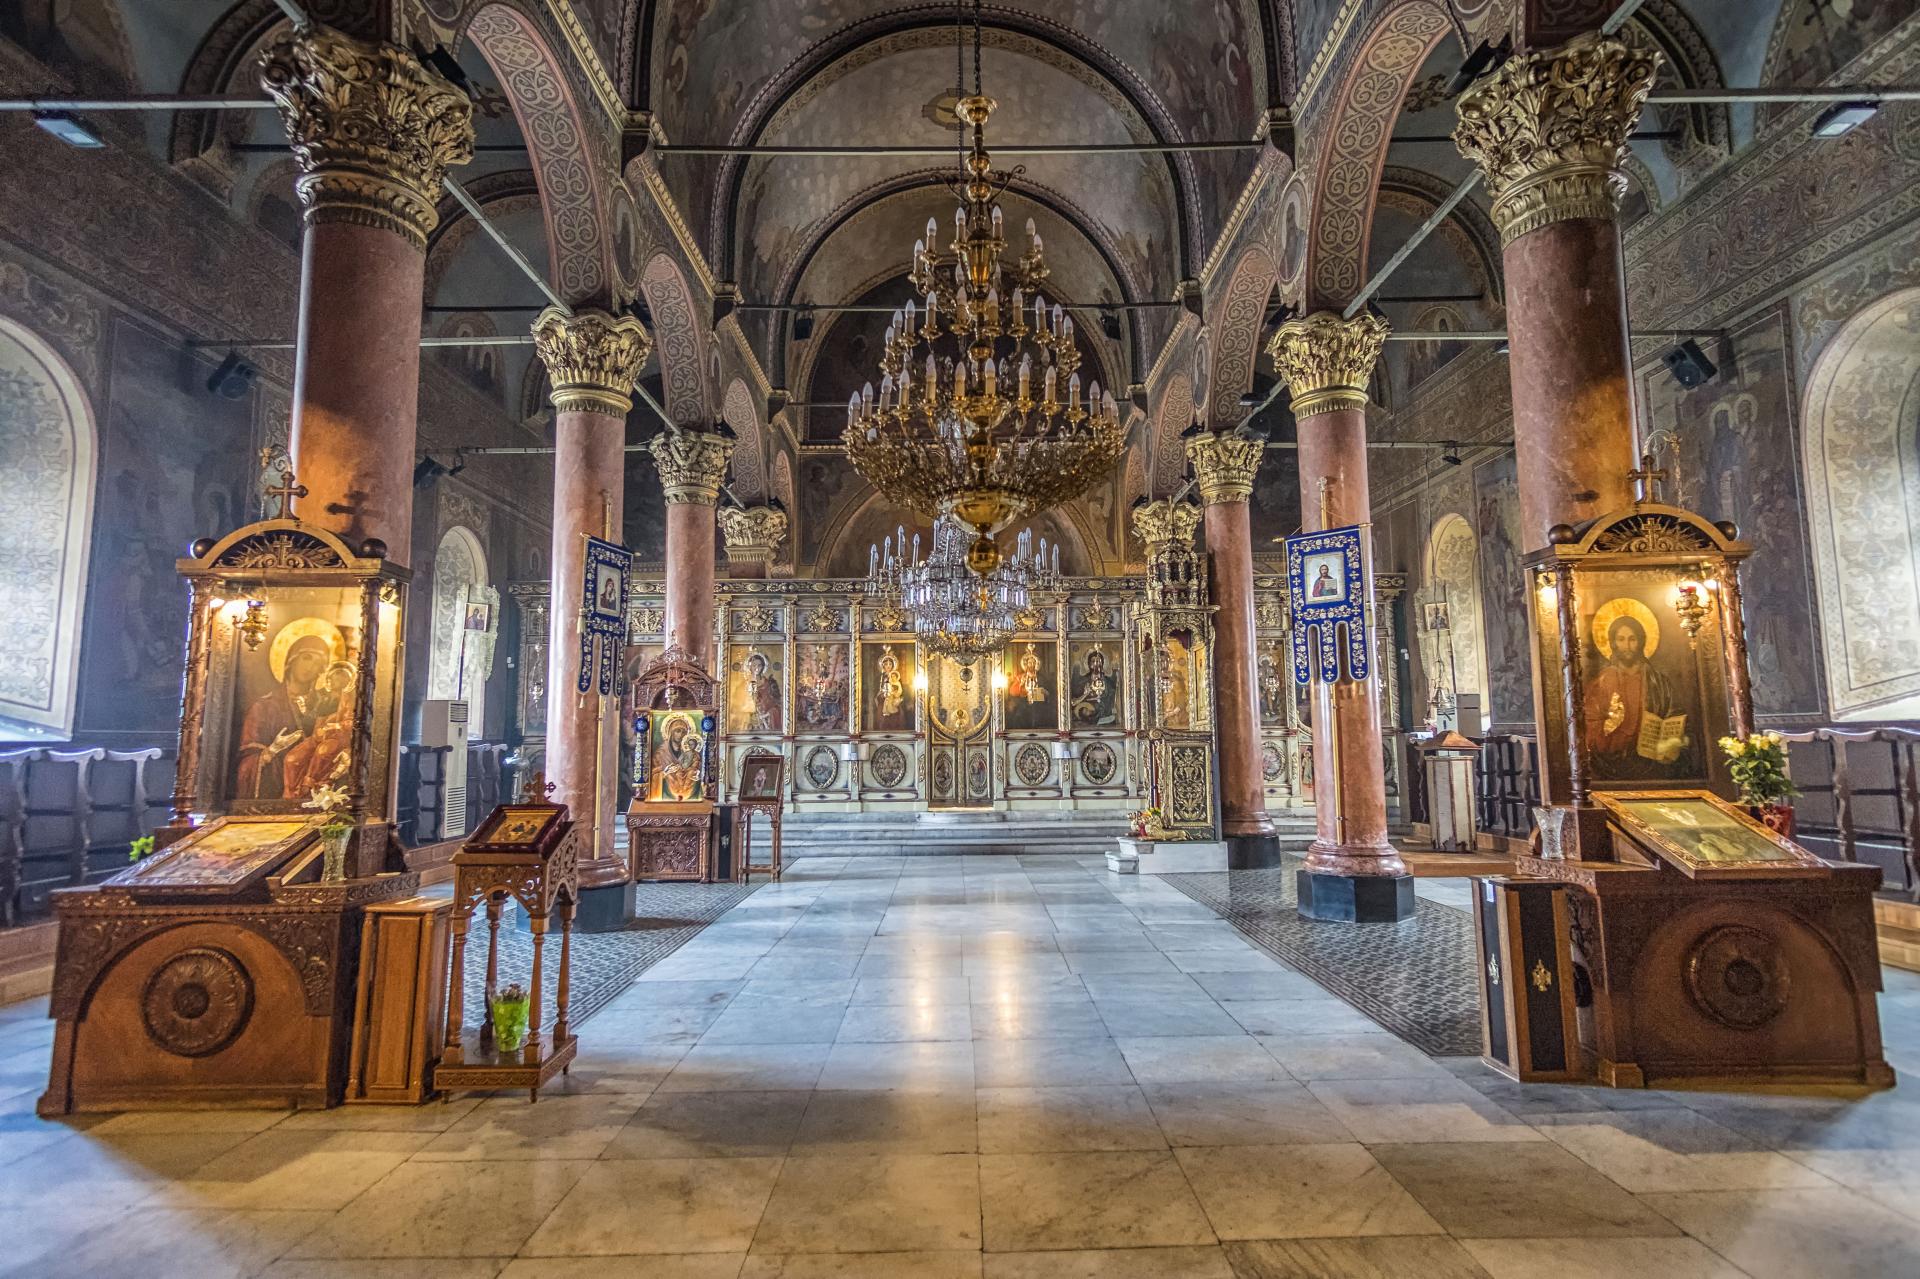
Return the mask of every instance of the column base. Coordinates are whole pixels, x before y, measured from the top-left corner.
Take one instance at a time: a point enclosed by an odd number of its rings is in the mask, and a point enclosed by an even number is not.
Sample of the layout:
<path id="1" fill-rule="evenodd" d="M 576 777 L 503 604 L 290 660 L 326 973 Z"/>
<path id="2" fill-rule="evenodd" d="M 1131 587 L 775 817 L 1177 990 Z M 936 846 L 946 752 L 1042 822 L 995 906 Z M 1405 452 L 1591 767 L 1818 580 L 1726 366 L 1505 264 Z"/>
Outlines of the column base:
<path id="1" fill-rule="evenodd" d="M 575 931 L 591 933 L 620 931 L 630 926 L 635 918 L 635 883 L 629 881 L 581 890 L 575 921 Z"/>
<path id="2" fill-rule="evenodd" d="M 1277 835 L 1270 834 L 1228 835 L 1225 841 L 1227 848 L 1227 863 L 1229 870 L 1241 870 L 1271 868 L 1281 865 L 1282 858 Z"/>
<path id="3" fill-rule="evenodd" d="M 1415 911 L 1414 878 L 1408 874 L 1385 876 L 1350 876 L 1300 869 L 1296 876 L 1298 902 L 1297 913 L 1304 918 L 1334 922 L 1369 923 L 1392 923 L 1412 917 Z"/>

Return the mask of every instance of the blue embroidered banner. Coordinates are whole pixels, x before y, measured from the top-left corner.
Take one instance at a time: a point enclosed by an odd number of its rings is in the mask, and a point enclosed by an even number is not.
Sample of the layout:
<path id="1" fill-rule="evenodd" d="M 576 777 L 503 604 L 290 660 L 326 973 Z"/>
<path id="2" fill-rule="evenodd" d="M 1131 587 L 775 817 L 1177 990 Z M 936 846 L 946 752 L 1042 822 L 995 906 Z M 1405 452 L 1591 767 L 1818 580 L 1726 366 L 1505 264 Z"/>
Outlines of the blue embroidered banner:
<path id="1" fill-rule="evenodd" d="M 1340 625 L 1345 624 L 1345 679 L 1364 681 L 1370 672 L 1367 586 L 1362 526 L 1350 526 L 1296 535 L 1286 540 L 1291 622 L 1293 676 L 1298 685 L 1308 685 L 1316 677 L 1330 684 L 1342 678 Z"/>
<path id="2" fill-rule="evenodd" d="M 583 604 L 580 627 L 581 643 L 577 690 L 585 693 L 596 686 L 601 695 L 614 693 L 615 677 L 625 643 L 628 588 L 632 552 L 622 546 L 588 535 L 584 565 Z M 595 638 L 602 639 L 596 663 Z"/>

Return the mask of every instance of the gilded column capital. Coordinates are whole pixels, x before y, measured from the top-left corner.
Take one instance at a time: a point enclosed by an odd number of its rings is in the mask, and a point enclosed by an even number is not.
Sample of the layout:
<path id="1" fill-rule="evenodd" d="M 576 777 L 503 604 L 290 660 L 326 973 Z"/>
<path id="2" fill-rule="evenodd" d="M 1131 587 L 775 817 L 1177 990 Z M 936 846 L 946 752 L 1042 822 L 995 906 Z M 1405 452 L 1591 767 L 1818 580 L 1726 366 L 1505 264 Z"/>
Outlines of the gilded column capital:
<path id="1" fill-rule="evenodd" d="M 727 507 L 719 510 L 717 515 L 727 556 L 732 563 L 770 563 L 788 531 L 788 518 L 785 512 L 769 505 L 745 508 Z"/>
<path id="2" fill-rule="evenodd" d="M 1620 169 L 1628 139 L 1653 86 L 1660 58 L 1657 50 L 1593 32 L 1552 50 L 1513 56 L 1492 77 L 1460 96 L 1454 138 L 1459 151 L 1484 171 L 1493 201 L 1492 216 L 1505 244 L 1551 223 L 1573 219 L 1615 218 L 1627 182 Z"/>
<path id="3" fill-rule="evenodd" d="M 1187 455 L 1193 466 L 1198 488 L 1206 504 L 1244 502 L 1250 499 L 1253 482 L 1265 453 L 1265 440 L 1228 433 L 1199 435 L 1187 441 Z"/>
<path id="4" fill-rule="evenodd" d="M 551 382 L 550 399 L 556 410 L 597 412 L 624 419 L 631 407 L 631 392 L 653 345 L 640 322 L 631 316 L 616 317 L 598 310 L 567 312 L 555 306 L 542 311 L 531 328 L 535 348 Z"/>
<path id="5" fill-rule="evenodd" d="M 1174 545 L 1190 546 L 1201 517 L 1201 508 L 1188 502 L 1165 499 L 1137 504 L 1132 511 L 1133 530 L 1145 545 L 1150 559 L 1157 559 L 1167 547 Z"/>
<path id="6" fill-rule="evenodd" d="M 1390 329 L 1386 321 L 1367 312 L 1348 320 L 1328 310 L 1285 322 L 1268 345 L 1268 351 L 1291 392 L 1291 406 L 1297 418 L 1338 410 L 1364 408 L 1368 401 L 1367 387 Z"/>
<path id="7" fill-rule="evenodd" d="M 716 504 L 735 442 L 716 433 L 682 429 L 653 438 L 650 449 L 660 473 L 667 503 Z"/>
<path id="8" fill-rule="evenodd" d="M 445 169 L 471 160 L 474 136 L 471 101 L 456 85 L 424 67 L 412 53 L 391 44 L 363 42 L 321 25 L 284 34 L 265 50 L 260 77 L 264 90 L 277 104 L 301 173 L 297 185 L 309 223 L 343 221 L 395 231 L 423 249 L 436 220 Z"/>

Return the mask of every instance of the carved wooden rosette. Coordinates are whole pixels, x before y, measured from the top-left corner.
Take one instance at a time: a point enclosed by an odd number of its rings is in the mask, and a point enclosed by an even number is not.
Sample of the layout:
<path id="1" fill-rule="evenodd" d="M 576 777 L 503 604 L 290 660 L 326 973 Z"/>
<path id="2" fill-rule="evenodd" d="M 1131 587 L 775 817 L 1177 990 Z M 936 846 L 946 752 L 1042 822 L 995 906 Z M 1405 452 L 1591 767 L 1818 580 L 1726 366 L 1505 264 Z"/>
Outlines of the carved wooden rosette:
<path id="1" fill-rule="evenodd" d="M 717 516 L 729 561 L 737 563 L 771 563 L 788 530 L 788 516 L 782 511 L 768 505 L 746 508 L 726 508 L 718 511 Z"/>
<path id="2" fill-rule="evenodd" d="M 1332 311 L 1320 311 L 1282 324 L 1267 348 L 1290 391 L 1292 408 L 1297 418 L 1346 409 L 1363 409 L 1368 401 L 1367 386 L 1391 327 L 1382 318 L 1366 313 L 1347 319 Z"/>
<path id="3" fill-rule="evenodd" d="M 263 54 L 261 86 L 278 106 L 302 174 L 297 183 L 309 223 L 342 221 L 399 232 L 424 251 L 427 236 L 437 223 L 436 209 L 446 168 L 470 161 L 473 147 L 472 103 L 455 85 L 425 67 L 409 52 L 392 44 L 363 42 L 321 25 L 283 35 Z"/>
<path id="4" fill-rule="evenodd" d="M 632 389 L 653 345 L 640 321 L 630 316 L 617 317 L 596 309 L 568 312 L 556 306 L 542 310 L 532 327 L 535 349 L 549 376 L 551 404 L 560 412 L 595 412 L 624 420 L 632 405 Z"/>
<path id="5" fill-rule="evenodd" d="M 1486 81 L 1461 96 L 1454 139 L 1461 153 L 1484 170 L 1493 199 L 1492 216 L 1505 244 L 1551 223 L 1574 219 L 1612 219 L 1627 185 L 1620 168 L 1626 145 L 1655 79 L 1660 57 L 1656 50 L 1595 33 L 1578 38 L 1557 49 L 1513 57 Z"/>
<path id="6" fill-rule="evenodd" d="M 1187 455 L 1193 466 L 1199 490 L 1206 504 L 1245 502 L 1250 499 L 1253 483 L 1265 451 L 1265 442 L 1260 439 L 1227 434 L 1197 436 L 1187 443 Z"/>
<path id="7" fill-rule="evenodd" d="M 659 469 L 667 504 L 715 505 L 733 448 L 733 441 L 715 433 L 681 429 L 658 436 L 652 442 L 650 451 Z"/>

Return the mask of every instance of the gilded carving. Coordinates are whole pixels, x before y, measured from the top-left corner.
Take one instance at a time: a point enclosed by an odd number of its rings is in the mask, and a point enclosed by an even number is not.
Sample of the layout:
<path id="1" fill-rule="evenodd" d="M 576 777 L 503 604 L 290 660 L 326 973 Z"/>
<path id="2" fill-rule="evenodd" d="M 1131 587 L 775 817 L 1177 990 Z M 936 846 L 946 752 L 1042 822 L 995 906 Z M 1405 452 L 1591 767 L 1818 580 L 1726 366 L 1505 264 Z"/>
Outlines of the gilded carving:
<path id="1" fill-rule="evenodd" d="M 1364 408 L 1368 402 L 1367 387 L 1390 329 L 1385 320 L 1365 312 L 1349 320 L 1332 311 L 1321 311 L 1283 323 L 1267 348 L 1290 391 L 1292 408 L 1297 418 L 1339 410 Z"/>
<path id="2" fill-rule="evenodd" d="M 841 619 L 838 611 L 823 601 L 805 615 L 804 624 L 807 631 L 817 634 L 829 633 L 841 628 Z"/>
<path id="3" fill-rule="evenodd" d="M 1246 437 L 1234 434 L 1197 435 L 1186 443 L 1187 458 L 1191 461 L 1202 498 L 1207 504 L 1245 502 L 1250 498 L 1253 483 L 1265 451 L 1265 441 L 1256 437 Z"/>
<path id="4" fill-rule="evenodd" d="M 1146 548 L 1150 559 L 1158 558 L 1169 545 L 1190 545 L 1201 516 L 1200 508 L 1189 503 L 1162 500 L 1146 503 L 1135 508 L 1133 512 L 1134 531 Z"/>
<path id="5" fill-rule="evenodd" d="M 547 372 L 551 384 L 550 399 L 557 411 L 596 412 L 623 419 L 631 407 L 631 390 L 653 346 L 640 321 L 630 316 L 614 316 L 598 310 L 584 310 L 570 313 L 555 306 L 542 311 L 532 327 L 535 349 Z"/>
<path id="6" fill-rule="evenodd" d="M 343 567 L 343 561 L 337 552 L 325 542 L 292 530 L 251 535 L 229 547 L 220 558 L 219 567 L 226 569 L 314 569 Z"/>
<path id="7" fill-rule="evenodd" d="M 667 504 L 716 504 L 733 446 L 732 441 L 714 433 L 683 429 L 656 436 L 649 448 L 660 471 Z"/>
<path id="8" fill-rule="evenodd" d="M 1653 86 L 1660 59 L 1658 51 L 1595 33 L 1577 38 L 1558 49 L 1516 56 L 1459 100 L 1455 142 L 1462 154 L 1482 168 L 1493 198 L 1492 216 L 1505 244 L 1558 220 L 1614 218 L 1627 185 L 1621 166 L 1627 141 Z"/>
<path id="9" fill-rule="evenodd" d="M 262 86 L 279 108 L 302 174 L 297 183 L 309 222 L 344 221 L 398 232 L 424 251 L 426 236 L 438 222 L 436 207 L 446 168 L 470 161 L 474 137 L 471 100 L 453 84 L 423 66 L 410 52 L 390 44 L 363 42 L 321 25 L 283 35 L 262 56 Z"/>

